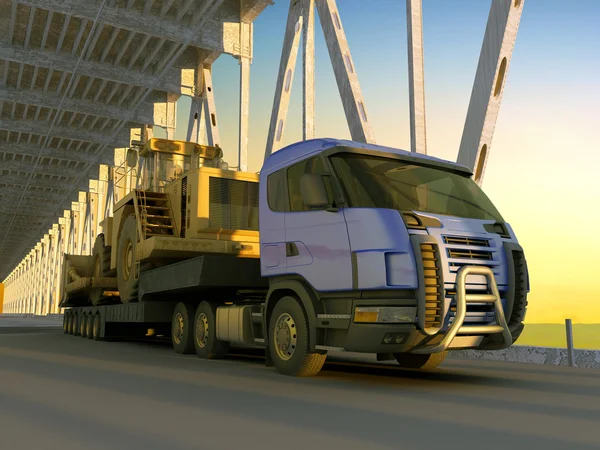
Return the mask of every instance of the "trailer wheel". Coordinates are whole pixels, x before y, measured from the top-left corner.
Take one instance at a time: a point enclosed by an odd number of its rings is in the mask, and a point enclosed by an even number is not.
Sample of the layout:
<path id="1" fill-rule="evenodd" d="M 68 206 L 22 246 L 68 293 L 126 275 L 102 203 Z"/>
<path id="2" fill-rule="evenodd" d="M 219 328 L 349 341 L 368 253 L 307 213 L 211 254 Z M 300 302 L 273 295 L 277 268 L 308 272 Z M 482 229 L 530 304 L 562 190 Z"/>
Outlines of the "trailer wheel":
<path id="1" fill-rule="evenodd" d="M 64 334 L 68 334 L 69 332 L 69 318 L 70 314 L 66 313 L 64 313 L 63 318 L 63 332 Z"/>
<path id="2" fill-rule="evenodd" d="M 90 313 L 87 317 L 86 324 L 86 336 L 89 340 L 93 338 L 93 327 L 94 315 Z"/>
<path id="3" fill-rule="evenodd" d="M 137 229 L 136 216 L 131 213 L 125 220 L 119 237 L 117 259 L 117 282 L 119 293 L 122 303 L 129 303 L 137 300 L 138 294 L 138 281 L 135 276 L 135 270 L 136 262 L 135 257 L 137 242 Z"/>
<path id="4" fill-rule="evenodd" d="M 72 326 L 72 335 L 77 336 L 79 335 L 79 324 L 80 318 L 76 312 L 73 317 Z"/>
<path id="5" fill-rule="evenodd" d="M 74 323 L 74 315 L 73 313 L 69 313 L 68 321 L 67 328 L 68 326 L 67 334 L 72 335 L 73 335 Z"/>
<path id="6" fill-rule="evenodd" d="M 175 307 L 172 318 L 171 333 L 172 344 L 174 351 L 180 354 L 191 354 L 194 350 L 194 329 L 192 321 L 194 312 L 192 307 L 190 305 L 180 302 Z"/>
<path id="7" fill-rule="evenodd" d="M 111 253 L 111 247 L 105 245 L 105 239 L 104 234 L 99 234 L 96 239 L 92 250 L 92 254 L 90 272 L 93 277 L 106 277 L 110 271 Z M 95 306 L 105 303 L 108 297 L 103 296 L 104 290 L 103 288 L 92 288 L 90 294 L 90 302 Z"/>
<path id="8" fill-rule="evenodd" d="M 411 369 L 431 370 L 434 369 L 442 363 L 447 356 L 448 352 L 444 350 L 444 352 L 429 354 L 397 353 L 393 355 L 401 367 Z"/>
<path id="9" fill-rule="evenodd" d="M 87 315 L 85 314 L 81 316 L 79 323 L 79 336 L 84 338 L 87 337 Z"/>
<path id="10" fill-rule="evenodd" d="M 101 333 L 102 323 L 100 313 L 96 313 L 93 318 L 92 325 L 92 338 L 97 341 L 101 340 Z"/>
<path id="11" fill-rule="evenodd" d="M 198 306 L 196 310 L 194 322 L 194 338 L 193 340 L 196 353 L 199 357 L 206 359 L 222 359 L 228 352 L 230 343 L 221 341 L 217 339 L 216 330 L 216 305 L 203 300 Z"/>
<path id="12" fill-rule="evenodd" d="M 275 306 L 270 317 L 268 338 L 270 354 L 274 365 L 280 373 L 290 376 L 305 377 L 317 375 L 325 364 L 326 354 L 309 353 L 308 321 L 301 305 L 295 298 L 287 296 L 280 299 Z"/>

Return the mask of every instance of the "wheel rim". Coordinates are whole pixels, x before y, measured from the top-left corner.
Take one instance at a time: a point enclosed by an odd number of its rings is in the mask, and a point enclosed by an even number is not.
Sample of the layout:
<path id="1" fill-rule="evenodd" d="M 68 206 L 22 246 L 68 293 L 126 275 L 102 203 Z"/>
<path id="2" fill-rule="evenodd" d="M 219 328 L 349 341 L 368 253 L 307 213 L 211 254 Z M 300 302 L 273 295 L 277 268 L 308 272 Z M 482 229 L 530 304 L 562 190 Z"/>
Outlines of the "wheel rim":
<path id="1" fill-rule="evenodd" d="M 278 357 L 283 360 L 288 360 L 292 358 L 295 352 L 297 344 L 297 331 L 295 323 L 292 317 L 288 313 L 283 313 L 278 318 L 275 326 L 274 335 L 275 347 Z"/>
<path id="2" fill-rule="evenodd" d="M 131 240 L 129 240 L 126 245 L 123 252 L 122 257 L 123 276 L 124 280 L 128 280 L 131 274 L 131 270 L 133 263 L 133 246 Z"/>
<path id="3" fill-rule="evenodd" d="M 173 340 L 174 340 L 176 344 L 180 344 L 182 341 L 182 339 L 184 331 L 184 322 L 183 317 L 181 313 L 177 313 L 174 319 L 173 328 Z"/>
<path id="4" fill-rule="evenodd" d="M 201 313 L 198 317 L 196 324 L 196 339 L 197 343 L 200 348 L 205 348 L 208 338 L 208 333 L 209 329 L 208 324 L 208 319 L 205 313 Z"/>

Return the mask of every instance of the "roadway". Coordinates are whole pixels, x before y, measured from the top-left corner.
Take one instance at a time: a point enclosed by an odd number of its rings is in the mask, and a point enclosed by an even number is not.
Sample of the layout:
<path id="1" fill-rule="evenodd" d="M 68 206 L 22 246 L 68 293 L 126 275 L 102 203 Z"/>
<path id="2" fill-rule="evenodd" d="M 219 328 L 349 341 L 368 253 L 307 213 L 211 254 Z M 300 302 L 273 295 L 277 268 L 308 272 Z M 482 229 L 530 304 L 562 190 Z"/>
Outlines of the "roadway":
<path id="1" fill-rule="evenodd" d="M 222 361 L 206 361 L 174 354 L 168 344 L 137 342 L 98 342 L 62 334 L 58 321 L 33 327 L 23 323 L 24 319 L 0 319 L 0 446 L 3 450 L 56 449 L 90 450 L 103 449 L 152 450 L 205 449 L 209 450 L 258 449 L 311 450 L 358 449 L 503 449 L 600 449 L 600 370 L 450 359 L 435 372 L 426 374 L 401 370 L 391 364 L 375 363 L 366 358 L 358 365 L 356 355 L 332 359 L 317 378 L 305 379 L 287 378 L 266 367 L 260 357 L 234 356 Z"/>

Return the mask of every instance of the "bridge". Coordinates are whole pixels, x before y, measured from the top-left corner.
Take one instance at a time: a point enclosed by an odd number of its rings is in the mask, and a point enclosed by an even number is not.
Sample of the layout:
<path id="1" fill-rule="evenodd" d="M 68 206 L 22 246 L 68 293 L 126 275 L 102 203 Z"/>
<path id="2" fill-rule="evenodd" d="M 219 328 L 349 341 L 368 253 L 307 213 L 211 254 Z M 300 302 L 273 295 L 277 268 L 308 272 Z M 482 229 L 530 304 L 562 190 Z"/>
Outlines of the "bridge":
<path id="1" fill-rule="evenodd" d="M 220 133 L 212 80 L 212 63 L 223 54 L 239 59 L 240 81 L 238 171 L 247 169 L 249 89 L 253 44 L 253 22 L 273 1 L 261 0 L 0 0 L 0 247 L 0 276 L 5 286 L 4 313 L 59 314 L 63 253 L 89 255 L 100 228 L 98 223 L 111 214 L 112 205 L 134 187 L 135 164 L 128 156 L 132 142 L 148 140 L 155 131 L 172 138 L 175 129 L 177 101 L 183 95 L 192 99 L 186 140 L 218 145 Z M 342 22 L 343 14 L 334 0 L 290 0 L 265 156 L 281 146 L 297 59 L 302 61 L 303 93 L 303 139 L 314 138 L 314 28 L 323 31 L 352 139 L 364 142 L 376 142 Z M 457 161 L 473 169 L 477 183 L 482 181 L 524 1 L 518 0 L 494 0 L 491 5 Z M 414 152 L 427 153 L 421 0 L 407 0 L 411 147 Z"/>
<path id="2" fill-rule="evenodd" d="M 481 441 L 489 449 L 520 448 L 525 444 L 547 448 L 598 449 L 599 407 L 589 399 L 600 394 L 598 370 L 451 358 L 436 373 L 418 374 L 365 355 L 342 354 L 329 357 L 322 376 L 310 381 L 274 376 L 251 351 L 232 354 L 217 364 L 196 364 L 160 345 L 144 346 L 134 340 L 110 347 L 64 336 L 60 321 L 63 254 L 89 255 L 103 219 L 112 215 L 112 206 L 135 186 L 135 143 L 160 135 L 172 138 L 177 125 L 177 102 L 183 95 L 192 99 L 186 127 L 186 140 L 218 146 L 220 133 L 212 76 L 213 63 L 224 54 L 239 60 L 240 81 L 238 171 L 247 170 L 249 90 L 254 20 L 275 2 L 268 0 L 0 0 L 0 278 L 4 296 L 4 314 L 0 316 L 0 416 L 3 442 L 11 448 L 47 447 L 49 441 L 64 448 L 224 448 L 265 448 L 265 441 L 284 441 L 289 449 L 321 448 L 372 449 L 404 448 L 447 447 L 448 443 L 469 448 Z M 292 82 L 298 62 L 302 61 L 303 139 L 314 138 L 314 33 L 323 31 L 351 136 L 356 141 L 377 142 L 343 27 L 344 3 L 333 0 L 287 0 L 289 12 L 280 62 L 265 155 L 280 149 L 286 123 Z M 524 0 L 492 0 L 457 160 L 472 169 L 479 184 L 483 180 Z M 421 0 L 407 0 L 411 152 L 427 153 Z M 577 367 L 592 360 L 598 367 L 598 352 L 578 351 Z"/>

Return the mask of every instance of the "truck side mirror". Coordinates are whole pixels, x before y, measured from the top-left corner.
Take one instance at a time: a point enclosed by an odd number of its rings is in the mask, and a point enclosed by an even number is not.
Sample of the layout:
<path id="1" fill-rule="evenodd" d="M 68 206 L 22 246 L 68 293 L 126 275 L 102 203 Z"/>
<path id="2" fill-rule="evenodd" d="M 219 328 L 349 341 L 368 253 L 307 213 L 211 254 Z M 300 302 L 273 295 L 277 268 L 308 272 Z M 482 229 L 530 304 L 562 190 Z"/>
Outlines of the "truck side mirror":
<path id="1" fill-rule="evenodd" d="M 329 206 L 330 203 L 324 181 L 321 175 L 317 174 L 304 174 L 300 180 L 300 189 L 304 204 L 310 208 L 323 208 Z"/>

